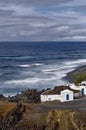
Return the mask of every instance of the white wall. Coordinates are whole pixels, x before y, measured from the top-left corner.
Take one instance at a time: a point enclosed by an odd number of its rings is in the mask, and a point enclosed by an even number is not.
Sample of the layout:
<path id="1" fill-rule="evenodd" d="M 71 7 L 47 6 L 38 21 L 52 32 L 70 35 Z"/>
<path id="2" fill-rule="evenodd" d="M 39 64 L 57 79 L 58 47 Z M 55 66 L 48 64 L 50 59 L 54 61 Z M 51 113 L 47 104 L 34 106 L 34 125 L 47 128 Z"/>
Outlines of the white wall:
<path id="1" fill-rule="evenodd" d="M 86 96 L 86 86 L 80 86 L 80 90 L 84 89 L 84 93 Z"/>
<path id="2" fill-rule="evenodd" d="M 86 85 L 86 81 L 82 81 L 81 84 L 82 86 L 83 84 Z"/>
<path id="3" fill-rule="evenodd" d="M 41 95 L 40 99 L 41 97 L 41 102 L 52 101 L 57 100 L 61 100 L 61 96 L 59 95 Z"/>
<path id="4" fill-rule="evenodd" d="M 41 100 L 41 102 L 52 101 L 56 100 L 60 100 L 62 102 L 67 101 L 66 99 L 66 95 L 69 94 L 69 96 L 70 100 L 68 101 L 71 101 L 73 100 L 73 92 L 71 91 L 69 92 L 64 92 L 66 93 L 62 92 L 61 91 L 61 95 L 42 95 L 40 96 Z"/>
<path id="5" fill-rule="evenodd" d="M 73 84 L 72 85 L 71 83 L 70 88 L 76 90 L 80 90 L 80 86 L 77 86 Z"/>
<path id="6" fill-rule="evenodd" d="M 68 101 L 73 101 L 73 92 L 72 91 L 68 92 L 61 91 L 61 102 Z M 69 100 L 66 99 L 67 93 L 69 96 Z"/>
<path id="7" fill-rule="evenodd" d="M 74 98 L 77 98 L 81 96 L 81 92 L 77 92 L 79 93 L 74 93 Z"/>
<path id="8" fill-rule="evenodd" d="M 72 91 L 68 92 L 61 91 L 61 95 L 42 95 L 40 96 L 41 100 L 41 102 L 52 101 L 56 100 L 60 100 L 62 102 L 67 101 L 66 99 L 66 95 L 69 94 L 69 98 L 70 100 L 69 101 L 72 101 L 73 99 L 73 92 Z"/>

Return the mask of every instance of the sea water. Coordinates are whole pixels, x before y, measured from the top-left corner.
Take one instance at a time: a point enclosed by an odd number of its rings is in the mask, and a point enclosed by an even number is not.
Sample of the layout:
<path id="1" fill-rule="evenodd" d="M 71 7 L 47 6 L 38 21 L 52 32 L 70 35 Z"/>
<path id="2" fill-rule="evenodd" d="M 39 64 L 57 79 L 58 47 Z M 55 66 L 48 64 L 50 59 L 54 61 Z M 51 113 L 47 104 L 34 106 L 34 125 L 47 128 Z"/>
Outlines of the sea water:
<path id="1" fill-rule="evenodd" d="M 14 95 L 24 90 L 29 88 L 33 88 L 42 89 L 51 88 L 55 86 L 61 85 L 67 83 L 62 78 L 69 72 L 82 65 L 86 65 L 86 43 L 84 42 L 0 42 L 0 93 L 6 95 L 6 96 L 10 95 Z"/>

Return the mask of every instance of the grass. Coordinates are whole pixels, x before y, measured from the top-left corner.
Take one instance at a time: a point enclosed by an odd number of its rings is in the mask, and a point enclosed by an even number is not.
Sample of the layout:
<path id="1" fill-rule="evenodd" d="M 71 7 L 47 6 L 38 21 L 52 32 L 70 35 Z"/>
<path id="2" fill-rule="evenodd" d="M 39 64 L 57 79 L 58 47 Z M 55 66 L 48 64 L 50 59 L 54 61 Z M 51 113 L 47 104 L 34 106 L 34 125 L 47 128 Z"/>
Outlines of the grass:
<path id="1" fill-rule="evenodd" d="M 10 111 L 14 108 L 16 107 L 16 103 L 8 102 L 6 102 L 0 101 L 0 114 L 2 114 L 4 116 Z"/>
<path id="2" fill-rule="evenodd" d="M 73 72 L 75 73 L 71 73 L 70 76 L 74 81 L 75 85 L 77 85 L 78 87 L 79 83 L 80 83 L 85 80 L 86 80 L 86 72 Z"/>

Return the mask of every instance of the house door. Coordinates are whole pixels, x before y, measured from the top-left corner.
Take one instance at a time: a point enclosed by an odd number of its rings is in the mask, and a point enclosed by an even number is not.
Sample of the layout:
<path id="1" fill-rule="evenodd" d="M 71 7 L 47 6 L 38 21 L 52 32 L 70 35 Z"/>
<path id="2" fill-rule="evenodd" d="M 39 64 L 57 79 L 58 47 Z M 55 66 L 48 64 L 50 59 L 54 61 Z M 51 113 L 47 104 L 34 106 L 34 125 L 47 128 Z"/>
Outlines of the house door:
<path id="1" fill-rule="evenodd" d="M 69 100 L 69 94 L 66 95 L 66 100 Z"/>
<path id="2" fill-rule="evenodd" d="M 82 96 L 84 96 L 84 88 L 82 88 Z"/>

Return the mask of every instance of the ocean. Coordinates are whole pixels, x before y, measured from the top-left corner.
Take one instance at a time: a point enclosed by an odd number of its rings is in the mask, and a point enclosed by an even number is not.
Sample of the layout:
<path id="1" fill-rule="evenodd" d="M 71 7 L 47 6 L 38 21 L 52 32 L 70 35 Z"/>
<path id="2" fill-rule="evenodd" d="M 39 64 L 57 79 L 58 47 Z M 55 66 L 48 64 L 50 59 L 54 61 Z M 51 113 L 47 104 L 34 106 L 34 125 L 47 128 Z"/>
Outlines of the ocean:
<path id="1" fill-rule="evenodd" d="M 86 65 L 86 42 L 0 42 L 0 94 L 2 94 L 6 96 L 11 96 L 21 92 L 21 91 L 25 90 L 29 88 L 34 88 L 41 89 L 52 88 L 59 85 L 66 84 L 67 82 L 62 79 L 67 73 L 73 70 L 79 66 Z"/>

